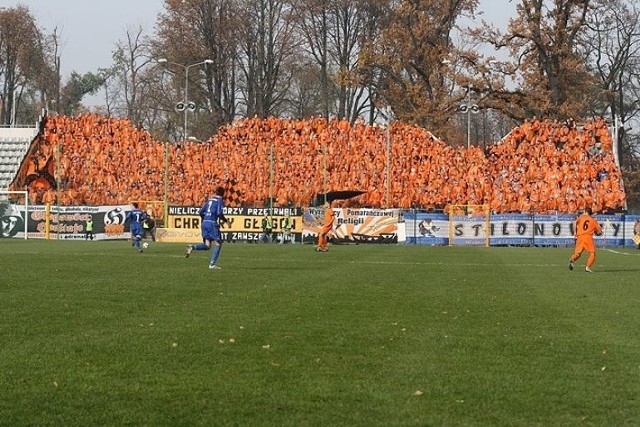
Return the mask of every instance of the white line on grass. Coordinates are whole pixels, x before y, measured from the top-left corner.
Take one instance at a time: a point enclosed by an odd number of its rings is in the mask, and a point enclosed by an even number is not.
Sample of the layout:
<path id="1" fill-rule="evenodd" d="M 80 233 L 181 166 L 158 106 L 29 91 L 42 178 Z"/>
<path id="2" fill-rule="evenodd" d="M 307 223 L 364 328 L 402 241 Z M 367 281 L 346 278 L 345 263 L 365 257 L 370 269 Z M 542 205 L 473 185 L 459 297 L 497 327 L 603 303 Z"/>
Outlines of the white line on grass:
<path id="1" fill-rule="evenodd" d="M 339 262 L 341 263 L 369 265 L 386 265 L 431 266 L 445 266 L 454 263 L 459 266 L 469 266 L 473 267 L 501 265 L 494 263 L 477 263 L 461 262 L 457 259 L 451 263 L 441 262 L 416 262 L 394 261 L 373 261 L 363 260 L 351 261 L 318 259 L 309 262 L 322 264 Z M 97 256 L 101 257 L 108 256 L 112 257 L 137 256 L 142 258 L 147 257 L 180 258 L 185 258 L 184 254 L 153 253 L 149 251 L 145 251 L 142 255 L 134 252 L 111 252 L 107 253 L 87 252 L 66 253 L 69 255 L 82 257 L 83 256 Z M 558 263 L 540 264 L 523 263 L 521 264 L 502 264 L 508 267 L 566 267 L 566 263 L 556 264 Z M 261 258 L 261 260 L 269 262 L 292 262 L 299 263 L 301 260 L 293 259 L 285 259 Z M 632 253 L 622 252 L 611 249 L 602 249 L 614 254 L 630 256 L 640 256 L 640 253 Z M 246 257 L 225 257 L 226 259 L 240 261 L 246 261 Z M 40 252 L 32 251 L 21 253 L 25 255 L 40 255 Z M 605 265 L 599 263 L 600 267 Z"/>
<path id="2" fill-rule="evenodd" d="M 616 250 L 610 249 L 604 249 L 609 252 L 620 255 L 633 256 L 640 256 L 640 253 L 635 253 L 621 252 Z"/>

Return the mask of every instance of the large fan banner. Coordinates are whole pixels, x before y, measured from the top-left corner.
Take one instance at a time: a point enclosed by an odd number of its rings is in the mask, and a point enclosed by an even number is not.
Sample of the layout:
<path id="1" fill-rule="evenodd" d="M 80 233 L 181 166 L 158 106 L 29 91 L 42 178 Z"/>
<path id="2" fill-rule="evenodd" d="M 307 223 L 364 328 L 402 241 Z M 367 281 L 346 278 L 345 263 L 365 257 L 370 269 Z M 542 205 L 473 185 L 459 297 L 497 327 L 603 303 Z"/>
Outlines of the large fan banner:
<path id="1" fill-rule="evenodd" d="M 329 237 L 329 241 L 336 244 L 347 243 L 398 243 L 398 227 L 399 209 L 366 209 L 336 208 L 334 212 L 333 229 Z M 321 208 L 306 208 L 303 214 L 303 242 L 314 242 L 321 230 L 325 215 L 325 210 Z"/>
<path id="2" fill-rule="evenodd" d="M 291 235 L 294 241 L 299 241 L 302 228 L 301 223 L 301 210 L 297 208 L 280 208 L 224 207 L 224 213 L 229 222 L 221 227 L 222 239 L 227 242 L 251 242 L 255 243 L 263 241 L 262 219 L 267 215 L 271 215 L 273 228 L 272 242 L 279 242 L 282 237 L 282 229 L 287 215 L 291 219 L 292 225 Z M 157 230 L 156 237 L 157 241 L 166 242 L 192 242 L 201 240 L 200 227 L 201 219 L 198 213 L 200 207 L 170 206 L 168 212 L 167 228 Z"/>
<path id="3" fill-rule="evenodd" d="M 86 238 L 86 223 L 90 218 L 93 222 L 93 228 L 94 240 L 119 239 L 125 239 L 129 237 L 128 231 L 125 227 L 126 211 L 132 208 L 126 205 L 120 206 L 102 206 L 98 207 L 78 206 L 63 207 L 53 206 L 48 209 L 43 205 L 29 206 L 27 219 L 28 238 L 46 238 L 64 240 L 81 240 Z M 2 233 L 3 237 L 9 237 L 24 238 L 24 207 L 15 205 L 11 207 L 12 216 L 8 217 L 11 221 L 1 221 L 7 224 L 11 224 L 11 228 L 3 226 Z"/>

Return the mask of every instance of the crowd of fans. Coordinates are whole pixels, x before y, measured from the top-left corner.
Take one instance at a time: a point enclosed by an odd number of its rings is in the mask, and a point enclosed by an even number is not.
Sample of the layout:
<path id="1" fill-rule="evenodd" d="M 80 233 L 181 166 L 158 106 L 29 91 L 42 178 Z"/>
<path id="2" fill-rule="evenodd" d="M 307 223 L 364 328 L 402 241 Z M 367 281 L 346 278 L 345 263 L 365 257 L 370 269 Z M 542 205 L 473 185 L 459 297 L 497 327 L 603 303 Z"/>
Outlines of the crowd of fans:
<path id="1" fill-rule="evenodd" d="M 30 158 L 27 175 L 60 175 L 60 189 L 55 189 L 43 179 L 32 180 L 29 189 L 33 203 L 55 203 L 58 196 L 60 205 L 103 205 L 126 204 L 133 200 L 163 200 L 165 189 L 165 148 L 168 152 L 168 200 L 170 205 L 198 206 L 219 185 L 226 186 L 229 206 L 265 206 L 272 197 L 274 206 L 308 206 L 316 194 L 334 190 L 362 190 L 364 194 L 346 201 L 346 206 L 441 209 L 450 204 L 490 204 L 492 212 L 573 212 L 588 206 L 596 212 L 617 210 L 624 206 L 625 198 L 620 172 L 613 158 L 612 140 L 604 119 L 589 120 L 579 127 L 572 123 L 536 119 L 524 123 L 485 151 L 477 147 L 455 148 L 444 143 L 424 129 L 397 122 L 389 128 L 318 118 L 294 120 L 272 118 L 240 120 L 222 128 L 205 143 L 189 141 L 169 144 L 153 140 L 146 131 L 135 128 L 129 121 L 88 114 L 79 117 L 49 116 Z"/>

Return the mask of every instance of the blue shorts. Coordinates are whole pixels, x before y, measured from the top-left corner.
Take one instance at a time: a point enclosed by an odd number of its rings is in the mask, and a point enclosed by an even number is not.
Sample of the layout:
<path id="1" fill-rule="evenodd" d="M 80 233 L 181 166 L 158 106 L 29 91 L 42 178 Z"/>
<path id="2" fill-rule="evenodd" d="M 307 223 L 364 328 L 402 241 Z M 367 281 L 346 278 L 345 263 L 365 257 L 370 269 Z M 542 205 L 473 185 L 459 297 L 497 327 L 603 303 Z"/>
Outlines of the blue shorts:
<path id="1" fill-rule="evenodd" d="M 130 227 L 131 235 L 132 238 L 142 238 L 143 232 L 142 227 L 140 224 L 136 223 L 132 223 Z"/>
<path id="2" fill-rule="evenodd" d="M 222 238 L 219 225 L 215 222 L 211 221 L 203 221 L 202 226 L 202 231 L 201 233 L 204 240 L 208 240 L 214 242 L 221 242 Z"/>

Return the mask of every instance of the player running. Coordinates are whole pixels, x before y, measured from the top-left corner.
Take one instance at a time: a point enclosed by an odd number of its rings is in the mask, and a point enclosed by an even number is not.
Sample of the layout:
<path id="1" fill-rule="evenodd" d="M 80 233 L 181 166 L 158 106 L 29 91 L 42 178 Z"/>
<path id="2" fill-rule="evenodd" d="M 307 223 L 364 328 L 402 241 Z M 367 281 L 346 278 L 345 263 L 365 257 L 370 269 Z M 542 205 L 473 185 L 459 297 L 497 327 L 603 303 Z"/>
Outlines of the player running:
<path id="1" fill-rule="evenodd" d="M 329 248 L 328 247 L 328 243 L 329 235 L 333 228 L 334 218 L 335 213 L 332 207 L 331 203 L 326 203 L 323 205 L 325 209 L 325 214 L 323 224 L 320 232 L 318 235 L 318 242 L 316 250 L 318 252 L 327 252 Z"/>
<path id="2" fill-rule="evenodd" d="M 199 210 L 199 214 L 202 219 L 201 232 L 203 243 L 190 245 L 186 247 L 185 257 L 188 258 L 193 250 L 210 250 L 213 243 L 215 245 L 210 258 L 209 269 L 221 269 L 216 264 L 218 258 L 221 250 L 222 242 L 222 238 L 220 230 L 220 223 L 229 223 L 223 213 L 224 204 L 223 199 L 224 191 L 224 187 L 216 187 L 216 194 L 207 200 Z"/>
<path id="3" fill-rule="evenodd" d="M 586 265 L 585 271 L 591 273 L 592 273 L 591 267 L 594 265 L 596 258 L 596 250 L 593 235 L 595 234 L 599 236 L 602 234 L 602 229 L 597 220 L 592 217 L 592 212 L 591 208 L 586 208 L 581 216 L 576 220 L 575 229 L 576 242 L 574 254 L 570 257 L 569 264 L 569 269 L 574 270 L 574 264 L 580 257 L 583 251 L 586 250 L 589 254 Z"/>
<path id="4" fill-rule="evenodd" d="M 142 238 L 143 234 L 143 229 L 142 225 L 146 218 L 146 213 L 139 209 L 139 206 L 137 202 L 133 202 L 132 205 L 133 209 L 126 214 L 125 223 L 130 220 L 130 226 L 131 238 L 134 246 L 139 253 L 143 252 L 140 242 Z"/>

